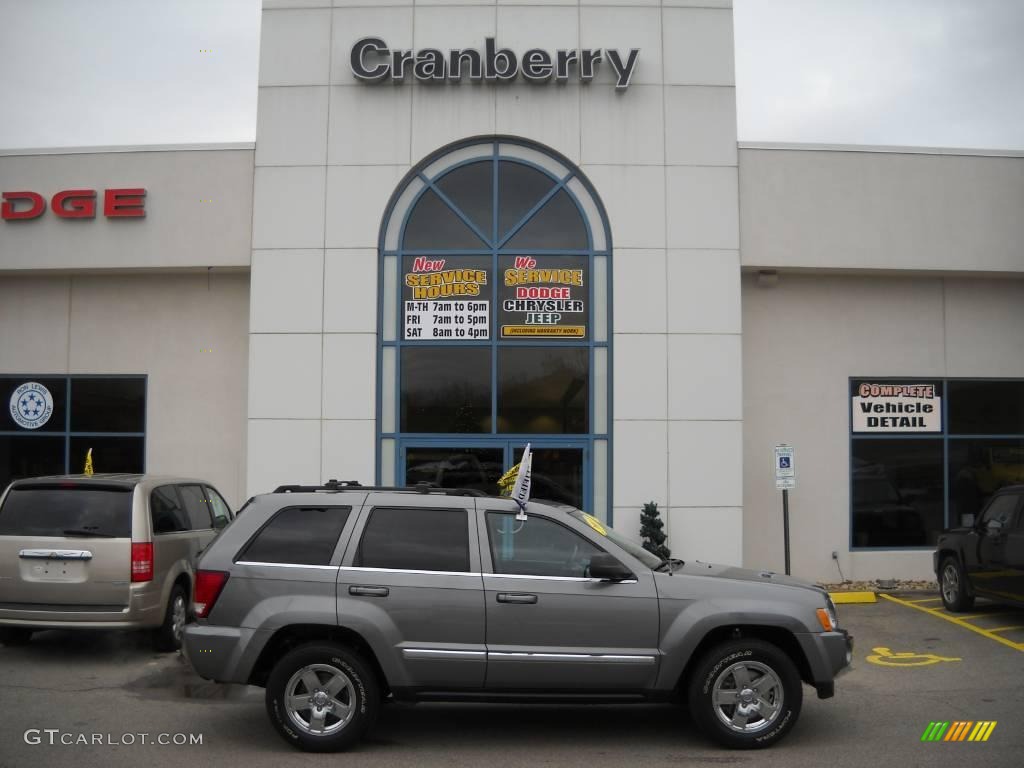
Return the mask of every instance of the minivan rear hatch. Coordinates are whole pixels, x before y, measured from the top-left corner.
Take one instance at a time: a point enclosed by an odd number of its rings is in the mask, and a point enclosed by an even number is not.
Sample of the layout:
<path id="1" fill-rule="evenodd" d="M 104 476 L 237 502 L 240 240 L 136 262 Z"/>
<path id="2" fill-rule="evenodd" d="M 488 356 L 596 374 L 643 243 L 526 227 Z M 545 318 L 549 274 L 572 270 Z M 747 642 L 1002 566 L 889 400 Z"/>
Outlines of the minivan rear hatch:
<path id="1" fill-rule="evenodd" d="M 12 485 L 0 507 L 0 608 L 24 611 L 120 611 L 128 605 L 131 574 L 131 552 L 133 485 L 62 480 Z"/>

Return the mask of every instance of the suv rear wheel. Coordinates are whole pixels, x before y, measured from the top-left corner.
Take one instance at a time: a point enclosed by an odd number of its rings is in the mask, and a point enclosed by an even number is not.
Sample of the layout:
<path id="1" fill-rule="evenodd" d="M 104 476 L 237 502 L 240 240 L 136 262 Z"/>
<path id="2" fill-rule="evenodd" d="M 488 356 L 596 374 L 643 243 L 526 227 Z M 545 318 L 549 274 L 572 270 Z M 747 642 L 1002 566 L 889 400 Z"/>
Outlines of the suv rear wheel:
<path id="1" fill-rule="evenodd" d="M 691 675 L 687 699 L 693 720 L 704 734 L 728 747 L 740 749 L 761 748 L 769 746 L 780 740 L 795 724 L 802 706 L 802 686 L 800 676 L 793 662 L 775 645 L 756 639 L 741 639 L 719 644 L 698 661 Z"/>
<path id="2" fill-rule="evenodd" d="M 961 612 L 968 611 L 974 606 L 974 596 L 969 593 L 966 574 L 962 565 L 958 558 L 954 556 L 948 556 L 942 560 L 940 571 L 940 593 L 944 607 L 951 612 Z"/>
<path id="3" fill-rule="evenodd" d="M 356 653 L 347 647 L 326 643 L 313 643 L 296 648 L 281 658 L 273 668 L 267 681 L 265 701 L 271 721 L 285 740 L 306 751 L 327 752 L 344 750 L 356 743 L 371 726 L 376 717 L 380 701 L 380 688 L 368 664 Z"/>

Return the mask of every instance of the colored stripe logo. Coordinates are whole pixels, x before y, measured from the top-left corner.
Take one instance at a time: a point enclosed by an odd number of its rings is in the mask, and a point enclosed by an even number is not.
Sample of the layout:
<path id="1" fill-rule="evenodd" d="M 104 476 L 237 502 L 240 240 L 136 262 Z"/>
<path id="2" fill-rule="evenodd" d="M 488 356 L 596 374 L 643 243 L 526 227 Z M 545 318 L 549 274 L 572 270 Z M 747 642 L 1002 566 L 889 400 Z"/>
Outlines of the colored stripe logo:
<path id="1" fill-rule="evenodd" d="M 933 722 L 929 723 L 921 737 L 921 742 L 935 742 L 939 741 L 956 742 L 970 741 L 975 742 L 988 741 L 998 721 L 955 721 Z"/>

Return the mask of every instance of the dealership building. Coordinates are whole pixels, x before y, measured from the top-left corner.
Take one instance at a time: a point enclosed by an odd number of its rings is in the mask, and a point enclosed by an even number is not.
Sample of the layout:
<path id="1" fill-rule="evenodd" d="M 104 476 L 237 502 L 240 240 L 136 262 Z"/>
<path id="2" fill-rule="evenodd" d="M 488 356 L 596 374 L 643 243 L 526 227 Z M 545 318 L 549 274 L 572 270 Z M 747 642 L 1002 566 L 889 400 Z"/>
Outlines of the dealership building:
<path id="1" fill-rule="evenodd" d="M 789 496 L 793 573 L 814 580 L 929 577 L 937 532 L 973 520 L 992 491 L 1024 477 L 1024 152 L 737 143 L 732 2 L 391 2 L 362 7 L 338 0 L 264 1 L 256 142 L 247 145 L 114 147 L 0 152 L 0 479 L 82 470 L 89 448 L 96 471 L 143 471 L 207 477 L 237 509 L 250 496 L 284 484 L 342 479 L 389 485 L 425 482 L 495 491 L 497 480 L 532 445 L 535 495 L 573 503 L 637 538 L 642 504 L 657 501 L 675 557 L 783 569 L 782 500 L 774 448 L 784 443 L 794 450 Z"/>

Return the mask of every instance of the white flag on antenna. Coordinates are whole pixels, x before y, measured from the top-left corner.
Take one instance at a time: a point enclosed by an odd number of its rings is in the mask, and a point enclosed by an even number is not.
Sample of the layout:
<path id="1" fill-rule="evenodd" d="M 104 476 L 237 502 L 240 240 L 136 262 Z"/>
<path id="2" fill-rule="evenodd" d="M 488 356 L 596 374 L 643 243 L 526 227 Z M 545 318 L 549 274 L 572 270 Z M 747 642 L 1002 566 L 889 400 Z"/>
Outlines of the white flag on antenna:
<path id="1" fill-rule="evenodd" d="M 520 511 L 517 516 L 517 519 L 526 520 L 526 504 L 529 499 L 531 488 L 532 466 L 532 458 L 530 444 L 528 443 L 525 449 L 511 494 L 512 499 L 518 504 Z"/>

